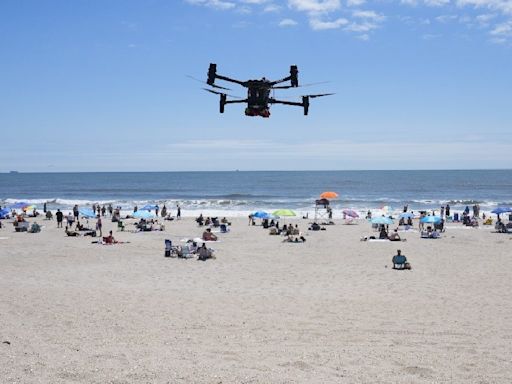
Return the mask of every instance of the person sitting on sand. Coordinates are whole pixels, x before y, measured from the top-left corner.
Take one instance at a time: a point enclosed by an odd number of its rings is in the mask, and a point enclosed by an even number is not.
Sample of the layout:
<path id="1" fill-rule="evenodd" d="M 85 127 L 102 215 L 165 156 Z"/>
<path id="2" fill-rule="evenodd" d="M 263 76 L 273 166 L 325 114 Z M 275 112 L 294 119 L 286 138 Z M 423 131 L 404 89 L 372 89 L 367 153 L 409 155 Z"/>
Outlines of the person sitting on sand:
<path id="1" fill-rule="evenodd" d="M 217 241 L 217 236 L 212 233 L 210 228 L 207 228 L 206 231 L 203 232 L 202 239 L 206 241 Z"/>
<path id="2" fill-rule="evenodd" d="M 388 239 L 391 241 L 401 241 L 401 239 L 398 233 L 398 231 L 396 228 L 392 233 L 388 235 Z"/>
<path id="3" fill-rule="evenodd" d="M 103 237 L 103 240 L 105 244 L 116 244 L 117 242 L 113 236 L 113 234 L 112 229 L 110 232 L 109 230 L 109 235 L 107 237 Z"/>
<path id="4" fill-rule="evenodd" d="M 388 239 L 388 232 L 387 234 L 386 230 L 384 226 L 382 226 L 380 231 L 379 238 L 380 239 Z"/>
<path id="5" fill-rule="evenodd" d="M 80 233 L 76 231 L 72 231 L 69 227 L 66 227 L 65 232 L 67 236 L 72 237 L 76 237 L 80 236 Z"/>
<path id="6" fill-rule="evenodd" d="M 407 262 L 407 258 L 403 255 L 401 254 L 401 250 L 397 250 L 397 254 L 392 258 L 393 268 L 394 269 L 406 269 L 410 270 L 411 269 L 411 265 Z"/>
<path id="7" fill-rule="evenodd" d="M 201 247 L 197 249 L 198 259 L 198 260 L 205 261 L 208 259 L 213 259 L 215 258 L 212 253 L 212 250 L 207 248 L 206 247 L 205 243 L 203 243 Z"/>

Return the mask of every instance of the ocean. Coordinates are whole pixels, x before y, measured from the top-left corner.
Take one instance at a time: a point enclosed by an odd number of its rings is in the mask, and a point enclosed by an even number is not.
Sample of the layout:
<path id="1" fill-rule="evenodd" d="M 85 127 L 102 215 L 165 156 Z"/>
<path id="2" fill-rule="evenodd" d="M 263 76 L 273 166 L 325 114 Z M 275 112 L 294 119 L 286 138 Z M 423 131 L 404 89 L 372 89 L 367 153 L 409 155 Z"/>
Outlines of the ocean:
<path id="1" fill-rule="evenodd" d="M 205 215 L 217 215 L 244 216 L 257 209 L 272 211 L 281 208 L 293 209 L 300 213 L 313 212 L 315 199 L 324 191 L 336 191 L 340 197 L 330 203 L 335 212 L 343 208 L 352 208 L 362 212 L 388 205 L 394 210 L 399 211 L 407 204 L 412 211 L 437 209 L 448 203 L 455 210 L 462 210 L 467 205 L 480 204 L 481 210 L 488 211 L 499 205 L 512 205 L 512 170 L 452 170 L 432 171 L 422 170 L 418 171 L 294 171 L 170 172 L 62 173 L 0 173 L 0 203 L 2 207 L 21 201 L 37 205 L 41 209 L 44 202 L 49 209 L 68 209 L 77 203 L 81 208 L 97 203 L 121 206 L 123 210 L 131 210 L 134 205 L 157 204 L 173 209 L 179 204 L 184 216 L 192 216 L 201 212 Z"/>

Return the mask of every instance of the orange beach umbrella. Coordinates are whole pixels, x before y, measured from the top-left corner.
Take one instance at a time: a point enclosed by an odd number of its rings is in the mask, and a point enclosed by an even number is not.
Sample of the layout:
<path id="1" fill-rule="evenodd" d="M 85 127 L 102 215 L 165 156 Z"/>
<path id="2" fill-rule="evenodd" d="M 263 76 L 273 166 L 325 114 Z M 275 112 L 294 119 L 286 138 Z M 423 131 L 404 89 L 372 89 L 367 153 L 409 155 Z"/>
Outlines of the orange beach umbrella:
<path id="1" fill-rule="evenodd" d="M 333 199 L 338 197 L 338 194 L 335 192 L 329 191 L 325 191 L 327 192 L 323 192 L 320 196 L 320 198 L 325 199 Z"/>

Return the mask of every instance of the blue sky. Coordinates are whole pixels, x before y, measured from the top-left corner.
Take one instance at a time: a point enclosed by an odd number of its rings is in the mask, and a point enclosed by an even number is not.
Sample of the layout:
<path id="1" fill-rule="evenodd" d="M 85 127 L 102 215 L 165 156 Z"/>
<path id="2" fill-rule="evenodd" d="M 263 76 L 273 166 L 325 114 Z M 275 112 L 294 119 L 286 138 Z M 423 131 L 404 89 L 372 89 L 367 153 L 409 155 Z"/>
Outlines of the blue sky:
<path id="1" fill-rule="evenodd" d="M 351 0 L 172 0 L 38 1 L 5 0 L 0 3 L 0 135 L 4 144 L 0 157 L 0 171 L 68 171 L 316 169 L 403 169 L 510 168 L 509 154 L 512 150 L 512 2 L 508 0 L 429 0 L 375 1 Z M 326 84 L 275 93 L 280 98 L 294 99 L 305 93 L 336 92 L 334 96 L 312 100 L 309 116 L 304 117 L 300 108 L 273 105 L 271 119 L 245 117 L 242 105 L 227 106 L 225 114 L 218 114 L 218 97 L 201 90 L 202 86 L 185 75 L 205 78 L 209 62 L 217 62 L 219 73 L 243 79 L 266 77 L 279 79 L 288 73 L 290 64 L 298 64 L 300 83 L 331 81 Z M 235 88 L 230 93 L 243 96 L 243 90 Z"/>

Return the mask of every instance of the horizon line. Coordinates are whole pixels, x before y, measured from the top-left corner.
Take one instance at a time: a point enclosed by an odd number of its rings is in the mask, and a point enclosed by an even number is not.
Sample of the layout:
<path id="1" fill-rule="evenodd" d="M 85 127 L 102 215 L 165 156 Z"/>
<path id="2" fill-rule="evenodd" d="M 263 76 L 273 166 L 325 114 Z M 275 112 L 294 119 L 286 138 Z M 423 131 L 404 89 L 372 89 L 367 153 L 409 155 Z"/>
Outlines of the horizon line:
<path id="1" fill-rule="evenodd" d="M 214 173 L 219 172 L 217 173 L 258 172 L 373 172 L 377 171 L 384 172 L 403 172 L 416 171 L 420 172 L 437 171 L 507 171 L 512 170 L 512 168 L 445 168 L 441 169 L 308 169 L 304 170 L 296 169 L 288 170 L 284 169 L 264 170 L 265 169 L 257 170 L 176 170 L 154 171 L 142 170 L 144 171 L 0 171 L 0 174 L 9 174 L 13 175 L 18 174 L 49 174 L 82 173 Z"/>

